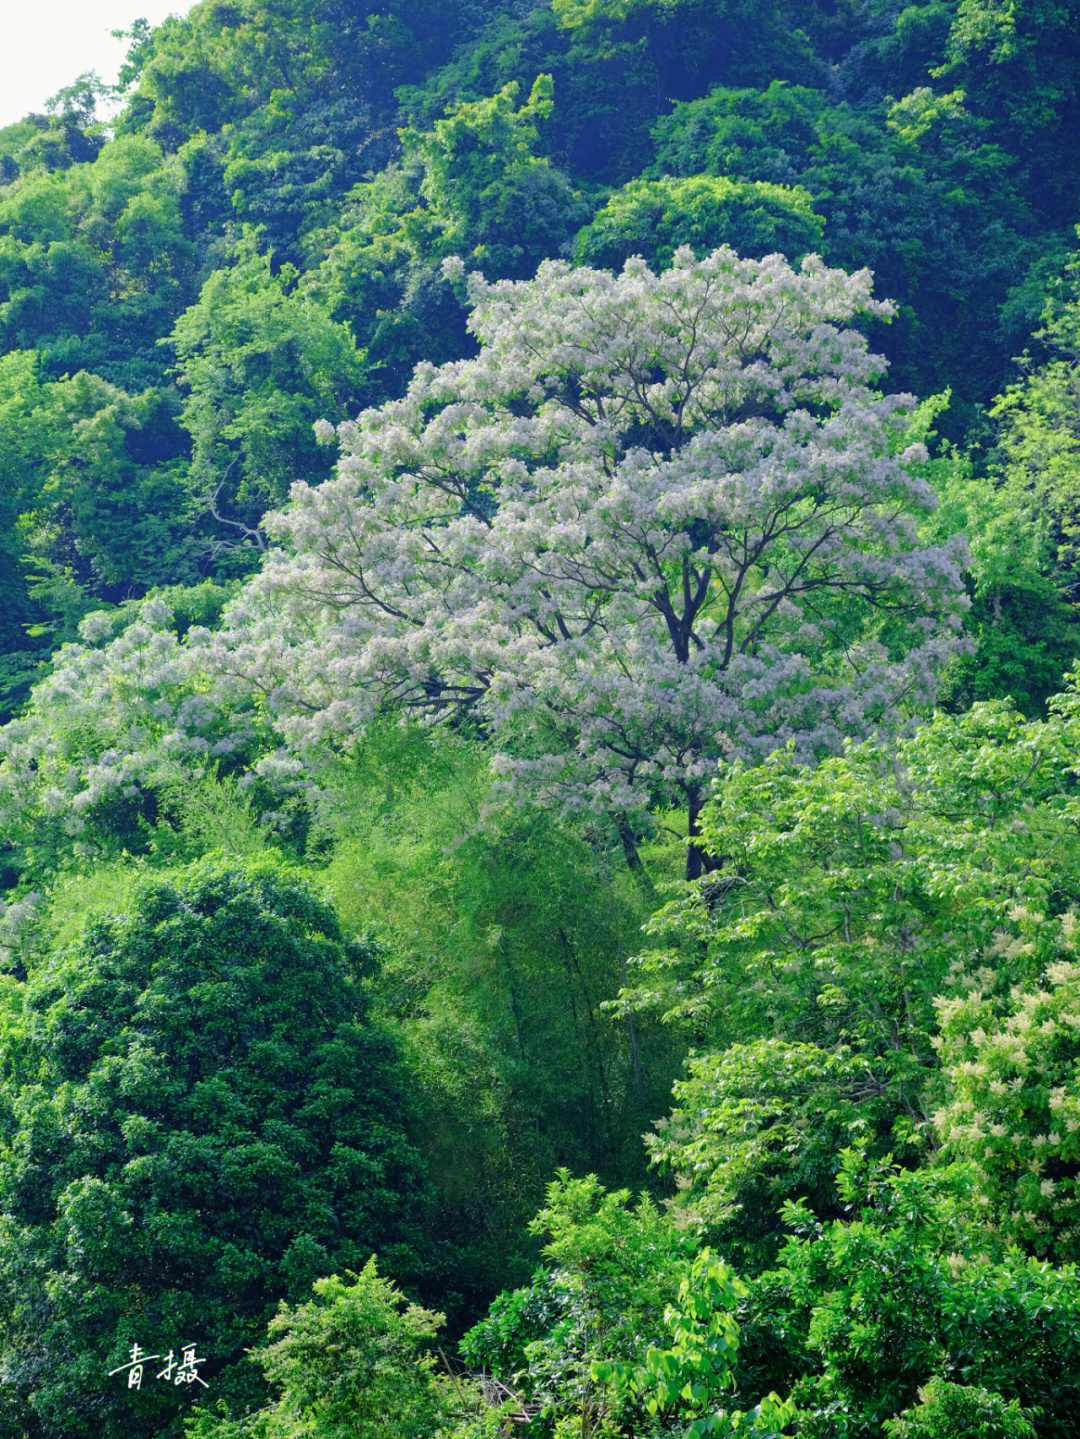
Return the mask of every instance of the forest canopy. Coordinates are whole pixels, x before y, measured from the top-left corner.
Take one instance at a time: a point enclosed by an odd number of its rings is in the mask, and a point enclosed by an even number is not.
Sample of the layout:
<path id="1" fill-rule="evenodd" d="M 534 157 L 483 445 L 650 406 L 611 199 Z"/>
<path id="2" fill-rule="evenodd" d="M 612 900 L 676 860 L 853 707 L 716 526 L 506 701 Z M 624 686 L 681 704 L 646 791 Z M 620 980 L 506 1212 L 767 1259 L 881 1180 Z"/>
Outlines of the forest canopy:
<path id="1" fill-rule="evenodd" d="M 631 0 L 203 0 L 156 28 L 136 20 L 117 88 L 85 74 L 0 135 L 0 1439 L 662 1439 L 1067 1439 L 1080 1406 L 1080 92 L 1080 9 L 1075 2 Z"/>

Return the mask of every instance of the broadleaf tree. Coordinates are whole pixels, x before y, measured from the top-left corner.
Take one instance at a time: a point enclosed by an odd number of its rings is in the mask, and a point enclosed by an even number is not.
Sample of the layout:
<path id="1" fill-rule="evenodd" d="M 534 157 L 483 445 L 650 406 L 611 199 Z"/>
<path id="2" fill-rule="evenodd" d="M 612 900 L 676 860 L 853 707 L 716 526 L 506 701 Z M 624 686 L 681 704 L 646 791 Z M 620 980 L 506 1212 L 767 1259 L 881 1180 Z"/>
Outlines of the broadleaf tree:
<path id="1" fill-rule="evenodd" d="M 795 272 L 780 255 L 746 261 L 725 247 L 698 261 L 685 249 L 662 276 L 631 259 L 620 275 L 546 261 L 531 282 L 466 280 L 479 355 L 439 367 L 419 366 L 407 394 L 338 429 L 343 452 L 335 479 L 319 487 L 296 483 L 290 507 L 268 522 L 280 543 L 215 640 L 217 668 L 265 694 L 292 746 L 359 731 L 373 714 L 392 708 L 450 721 L 472 712 L 489 728 L 508 787 L 614 820 L 634 862 L 634 837 L 655 805 L 682 808 L 692 840 L 707 781 L 725 756 L 754 756 L 794 737 L 807 756 L 932 695 L 937 665 L 952 651 L 960 606 L 962 542 L 920 548 L 915 517 L 934 497 L 900 455 L 909 397 L 880 395 L 873 387 L 884 366 L 850 320 L 888 310 L 871 296 L 870 274 L 830 270 L 812 256 Z M 703 858 L 691 843 L 688 868 L 697 874 Z"/>
<path id="2" fill-rule="evenodd" d="M 269 858 L 243 863 L 208 860 L 142 886 L 121 913 L 94 916 L 74 944 L 43 955 L 7 1022 L 7 1071 L 0 1081 L 0 1365 L 0 1434 L 176 1439 L 195 1396 L 241 1409 L 266 1397 L 243 1351 L 262 1333 L 280 1298 L 302 1300 L 318 1276 L 365 1265 L 376 1248 L 397 1271 L 417 1275 L 426 1261 L 422 1222 L 428 1191 L 422 1161 L 410 1142 L 394 1043 L 365 1013 L 373 953 L 343 936 L 334 912 L 288 869 Z M 133 1343 L 155 1355 L 197 1336 L 206 1359 L 203 1390 L 150 1382 L 132 1390 L 109 1372 L 130 1358 Z"/>

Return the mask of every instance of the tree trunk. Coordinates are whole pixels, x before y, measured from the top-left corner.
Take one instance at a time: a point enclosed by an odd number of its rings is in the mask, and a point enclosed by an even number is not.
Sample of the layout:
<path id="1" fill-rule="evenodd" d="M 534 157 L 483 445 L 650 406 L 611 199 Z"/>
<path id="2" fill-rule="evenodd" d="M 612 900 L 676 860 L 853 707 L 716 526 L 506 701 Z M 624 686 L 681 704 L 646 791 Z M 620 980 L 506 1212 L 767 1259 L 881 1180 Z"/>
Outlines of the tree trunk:
<path id="1" fill-rule="evenodd" d="M 655 895 L 655 888 L 638 852 L 635 835 L 626 816 L 618 813 L 613 819 L 622 845 L 629 869 L 645 894 L 651 898 Z"/>

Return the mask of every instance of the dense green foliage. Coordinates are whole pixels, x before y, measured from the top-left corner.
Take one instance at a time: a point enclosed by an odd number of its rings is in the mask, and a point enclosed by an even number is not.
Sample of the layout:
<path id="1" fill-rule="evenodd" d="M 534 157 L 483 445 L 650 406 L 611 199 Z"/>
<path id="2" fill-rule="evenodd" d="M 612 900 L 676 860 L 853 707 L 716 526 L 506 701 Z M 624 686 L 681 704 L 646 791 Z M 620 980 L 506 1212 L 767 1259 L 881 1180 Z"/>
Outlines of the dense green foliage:
<path id="1" fill-rule="evenodd" d="M 1080 1410 L 1080 11 L 1075 0 L 371 0 L 199 0 L 185 17 L 133 25 L 118 91 L 85 74 L 0 135 L 0 1430 L 5 1439 L 494 1439 L 524 1431 L 544 1439 L 1068 1439 Z M 158 1379 L 165 1354 L 195 1340 L 205 1386 Z M 140 1388 L 127 1384 L 133 1345 L 153 1354 Z"/>
<path id="2" fill-rule="evenodd" d="M 229 1373 L 279 1297 L 301 1298 L 319 1274 L 360 1262 L 377 1246 L 402 1273 L 424 1263 L 415 1237 L 424 1195 L 423 1168 L 404 1136 L 401 1093 L 390 1039 L 364 1020 L 363 980 L 371 955 L 344 940 L 332 912 L 272 860 L 246 869 L 207 864 L 143 886 L 121 917 L 101 917 L 30 977 L 8 1040 L 0 1177 L 4 1210 L 2 1341 L 10 1390 L 24 1406 L 19 1416 L 30 1433 L 125 1434 L 132 1423 L 160 1434 L 177 1431 L 177 1398 L 160 1384 L 131 1397 L 106 1378 L 107 1368 L 123 1363 L 133 1342 L 158 1353 L 195 1333 L 208 1352 L 218 1391 L 235 1383 Z"/>

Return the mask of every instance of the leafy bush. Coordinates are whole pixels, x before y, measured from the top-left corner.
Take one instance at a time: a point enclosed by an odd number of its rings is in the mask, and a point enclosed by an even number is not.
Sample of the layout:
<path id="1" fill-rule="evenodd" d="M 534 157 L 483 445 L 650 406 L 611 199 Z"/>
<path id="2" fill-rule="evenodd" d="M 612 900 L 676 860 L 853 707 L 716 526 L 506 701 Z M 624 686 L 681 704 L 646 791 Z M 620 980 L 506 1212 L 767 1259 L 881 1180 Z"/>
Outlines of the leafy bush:
<path id="1" fill-rule="evenodd" d="M 999 1395 L 976 1386 L 961 1386 L 934 1379 L 919 1391 L 920 1403 L 894 1419 L 887 1421 L 884 1427 L 890 1439 L 1034 1439 L 1035 1431 L 1020 1405 L 1014 1400 L 1007 1404 Z"/>
<path id="2" fill-rule="evenodd" d="M 193 1417 L 186 1431 L 189 1439 L 297 1439 L 300 1433 L 313 1439 L 430 1439 L 455 1397 L 448 1380 L 436 1377 L 430 1346 L 443 1317 L 407 1302 L 393 1284 L 379 1276 L 373 1257 L 359 1273 L 321 1279 L 314 1284 L 315 1298 L 293 1308 L 283 1304 L 269 1326 L 270 1344 L 251 1355 L 277 1396 L 271 1404 L 239 1421 L 212 1417 L 206 1408 Z"/>

